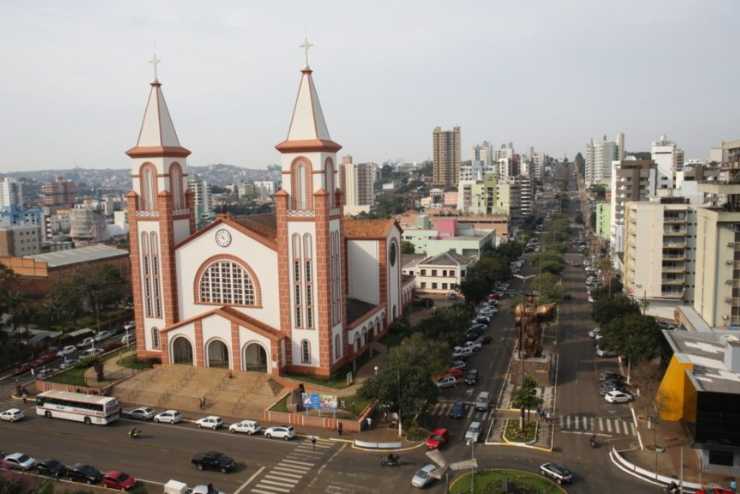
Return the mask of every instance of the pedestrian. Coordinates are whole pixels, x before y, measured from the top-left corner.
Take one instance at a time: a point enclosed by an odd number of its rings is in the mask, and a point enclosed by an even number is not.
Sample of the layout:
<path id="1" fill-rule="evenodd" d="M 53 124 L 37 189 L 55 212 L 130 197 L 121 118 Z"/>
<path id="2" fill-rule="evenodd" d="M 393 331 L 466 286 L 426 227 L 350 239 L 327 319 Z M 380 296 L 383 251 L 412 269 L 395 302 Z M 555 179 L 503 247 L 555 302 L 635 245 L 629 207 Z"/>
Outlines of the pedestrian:
<path id="1" fill-rule="evenodd" d="M 35 378 L 35 368 L 31 368 L 30 373 L 31 373 L 31 377 L 34 378 Z"/>
<path id="2" fill-rule="evenodd" d="M 338 429 L 338 433 L 341 437 L 342 434 L 343 426 L 341 421 L 339 421 L 337 431 Z"/>
<path id="3" fill-rule="evenodd" d="M 734 493 L 738 492 L 737 491 L 737 487 L 736 480 L 733 478 L 730 482 L 730 490 Z"/>
<path id="4" fill-rule="evenodd" d="M 316 436 L 312 436 L 311 440 L 312 446 L 313 451 L 315 451 L 316 445 L 316 440 L 317 442 Z"/>
<path id="5" fill-rule="evenodd" d="M 371 417 L 367 417 L 366 421 L 367 423 L 367 428 L 368 430 L 372 428 L 372 419 Z"/>

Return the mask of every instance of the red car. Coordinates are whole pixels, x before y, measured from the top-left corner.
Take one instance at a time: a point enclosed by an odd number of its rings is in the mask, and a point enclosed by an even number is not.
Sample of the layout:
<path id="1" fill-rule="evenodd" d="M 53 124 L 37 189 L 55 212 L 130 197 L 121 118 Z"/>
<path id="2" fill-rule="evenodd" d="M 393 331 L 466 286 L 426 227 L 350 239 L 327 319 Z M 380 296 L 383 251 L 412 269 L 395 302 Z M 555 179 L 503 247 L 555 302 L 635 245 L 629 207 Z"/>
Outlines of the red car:
<path id="1" fill-rule="evenodd" d="M 136 483 L 136 479 L 133 477 L 123 472 L 117 471 L 109 471 L 104 474 L 102 483 L 106 487 L 119 490 L 128 490 L 134 487 Z"/>
<path id="2" fill-rule="evenodd" d="M 448 429 L 444 428 L 438 428 L 433 430 L 431 434 L 425 442 L 427 449 L 437 449 L 441 447 L 448 442 L 449 436 Z"/>
<path id="3" fill-rule="evenodd" d="M 728 489 L 720 488 L 710 488 L 701 490 L 695 492 L 695 494 L 734 494 L 734 491 Z"/>
<path id="4" fill-rule="evenodd" d="M 452 376 L 459 380 L 463 377 L 464 373 L 465 372 L 461 369 L 457 368 L 452 368 L 448 369 L 447 374 Z"/>

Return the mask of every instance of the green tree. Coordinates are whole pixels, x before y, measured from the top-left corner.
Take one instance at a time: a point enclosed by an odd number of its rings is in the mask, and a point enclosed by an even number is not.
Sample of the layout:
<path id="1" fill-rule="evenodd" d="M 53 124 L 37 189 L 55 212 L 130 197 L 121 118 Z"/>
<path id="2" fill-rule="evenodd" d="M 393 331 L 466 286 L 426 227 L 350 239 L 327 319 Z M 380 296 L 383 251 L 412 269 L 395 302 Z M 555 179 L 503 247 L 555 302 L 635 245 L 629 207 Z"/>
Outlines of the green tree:
<path id="1" fill-rule="evenodd" d="M 467 303 L 476 306 L 485 299 L 491 288 L 491 283 L 485 274 L 478 268 L 474 265 L 468 269 L 466 276 L 460 285 L 460 289 Z"/>
<path id="2" fill-rule="evenodd" d="M 529 411 L 541 405 L 543 400 L 537 396 L 537 383 L 530 375 L 525 375 L 522 384 L 515 390 L 512 396 L 512 405 L 516 408 L 520 408 L 520 429 L 523 429 L 529 418 Z"/>
<path id="3" fill-rule="evenodd" d="M 446 345 L 451 348 L 460 342 L 463 338 L 469 326 L 472 313 L 471 307 L 465 304 L 456 304 L 451 306 L 435 309 L 431 316 L 419 322 L 415 331 L 420 333 L 426 338 Z"/>
<path id="4" fill-rule="evenodd" d="M 407 422 L 422 411 L 425 404 L 436 402 L 439 391 L 432 379 L 433 375 L 445 369 L 447 348 L 436 341 L 426 338 L 417 333 L 402 341 L 400 345 L 390 349 L 376 375 L 365 381 L 359 391 L 360 397 L 376 400 L 393 411 L 400 411 L 402 418 Z"/>
<path id="5" fill-rule="evenodd" d="M 623 294 L 617 294 L 611 297 L 603 296 L 594 299 L 594 303 L 592 309 L 592 313 L 593 319 L 603 327 L 604 327 L 614 320 L 629 314 L 640 314 L 640 308 L 636 302 Z"/>
<path id="6" fill-rule="evenodd" d="M 415 253 L 415 248 L 413 243 L 409 241 L 403 240 L 401 242 L 401 253 L 404 254 L 410 255 Z"/>
<path id="7" fill-rule="evenodd" d="M 636 364 L 662 355 L 665 342 L 661 329 L 653 317 L 645 316 L 639 313 L 632 312 L 614 319 L 603 329 L 603 346 L 626 357 L 631 364 Z"/>
<path id="8" fill-rule="evenodd" d="M 538 303 L 542 303 L 546 304 L 551 303 L 560 303 L 562 299 L 563 293 L 562 285 L 560 282 L 560 278 L 549 272 L 544 272 L 534 277 L 531 283 L 532 288 L 537 291 L 538 297 Z"/>

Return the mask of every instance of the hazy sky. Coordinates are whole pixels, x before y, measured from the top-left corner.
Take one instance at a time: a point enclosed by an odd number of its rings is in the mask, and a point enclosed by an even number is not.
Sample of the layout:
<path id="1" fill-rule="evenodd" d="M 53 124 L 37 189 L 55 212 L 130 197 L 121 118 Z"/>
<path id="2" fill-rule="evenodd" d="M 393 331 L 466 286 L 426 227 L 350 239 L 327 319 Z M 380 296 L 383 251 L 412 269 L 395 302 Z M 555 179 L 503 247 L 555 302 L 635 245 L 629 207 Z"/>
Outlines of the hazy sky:
<path id="1" fill-rule="evenodd" d="M 135 143 L 152 75 L 150 59 L 156 42 L 161 82 L 182 144 L 192 150 L 190 164 L 224 162 L 259 168 L 279 159 L 273 146 L 285 138 L 303 59 L 301 44 L 305 32 L 317 46 L 312 50 L 311 63 L 331 136 L 359 161 L 393 159 L 421 160 L 430 157 L 433 127 L 462 127 L 463 158 L 470 158 L 470 146 L 486 138 L 497 146 L 510 140 L 522 152 L 532 146 L 549 154 L 573 156 L 590 137 L 625 131 L 628 150 L 644 150 L 663 132 L 684 147 L 687 158 L 706 158 L 709 148 L 721 140 L 740 137 L 740 2 L 736 0 L 666 1 L 430 1 L 227 1 L 26 2 L 2 0 L 0 7 L 0 149 L 0 171 L 71 167 L 128 167 L 124 151 Z"/>

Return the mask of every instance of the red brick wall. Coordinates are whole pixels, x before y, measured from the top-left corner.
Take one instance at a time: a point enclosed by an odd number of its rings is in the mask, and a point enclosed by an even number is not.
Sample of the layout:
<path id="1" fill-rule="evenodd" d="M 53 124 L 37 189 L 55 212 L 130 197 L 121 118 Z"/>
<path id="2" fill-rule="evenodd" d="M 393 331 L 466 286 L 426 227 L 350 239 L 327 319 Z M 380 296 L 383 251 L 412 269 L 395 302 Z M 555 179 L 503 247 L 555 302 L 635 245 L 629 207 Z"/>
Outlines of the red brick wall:
<path id="1" fill-rule="evenodd" d="M 317 375 L 329 376 L 331 371 L 331 353 L 330 349 L 331 329 L 331 301 L 330 270 L 330 235 L 329 224 L 330 210 L 328 192 L 321 190 L 314 193 L 316 241 L 316 284 L 318 296 L 318 308 L 319 354 L 320 364 L 316 371 Z M 330 295 L 326 297 L 320 296 L 323 290 Z"/>

